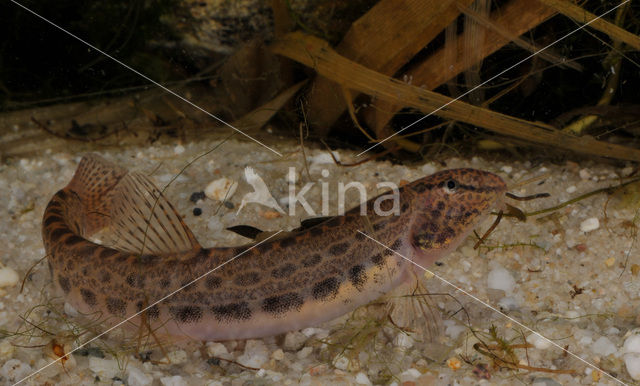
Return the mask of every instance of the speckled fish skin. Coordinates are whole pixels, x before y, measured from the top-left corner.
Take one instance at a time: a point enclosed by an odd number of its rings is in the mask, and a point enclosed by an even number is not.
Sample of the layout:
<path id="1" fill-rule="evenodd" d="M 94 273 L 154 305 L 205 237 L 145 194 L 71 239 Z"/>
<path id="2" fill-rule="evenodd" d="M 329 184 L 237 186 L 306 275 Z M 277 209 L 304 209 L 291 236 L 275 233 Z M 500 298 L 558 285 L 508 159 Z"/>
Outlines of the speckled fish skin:
<path id="1" fill-rule="evenodd" d="M 311 326 L 334 318 L 379 297 L 406 280 L 414 280 L 410 270 L 419 270 L 412 264 L 360 234 L 360 230 L 424 267 L 443 257 L 458 246 L 480 220 L 501 202 L 507 187 L 500 177 L 488 172 L 472 169 L 454 169 L 436 173 L 400 187 L 399 203 L 400 215 L 378 216 L 374 210 L 374 199 L 367 202 L 367 216 L 361 216 L 359 206 L 344 214 L 284 238 L 266 241 L 146 311 L 146 318 L 156 333 L 189 337 L 200 340 L 222 340 L 264 337 Z M 53 196 L 44 213 L 42 233 L 53 281 L 68 303 L 82 313 L 96 315 L 107 325 L 113 325 L 251 247 L 203 248 L 192 238 L 193 249 L 173 253 L 141 255 L 118 250 L 91 242 L 87 238 L 105 226 L 111 209 L 110 192 L 127 171 L 91 153 L 83 158 L 71 182 Z M 382 210 L 390 209 L 392 200 L 383 200 Z M 140 317 L 131 320 L 134 325 L 140 323 Z M 187 227 L 187 238 L 192 237 Z"/>

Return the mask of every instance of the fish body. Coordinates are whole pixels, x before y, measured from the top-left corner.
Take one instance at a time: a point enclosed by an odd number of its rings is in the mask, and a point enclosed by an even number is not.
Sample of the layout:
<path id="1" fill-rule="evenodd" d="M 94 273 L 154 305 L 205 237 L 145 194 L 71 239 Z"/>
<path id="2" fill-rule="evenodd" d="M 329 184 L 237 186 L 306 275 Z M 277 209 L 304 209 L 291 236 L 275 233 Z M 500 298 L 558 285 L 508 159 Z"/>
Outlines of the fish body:
<path id="1" fill-rule="evenodd" d="M 71 182 L 53 196 L 44 213 L 42 233 L 53 281 L 68 303 L 82 313 L 94 315 L 107 325 L 113 325 L 143 310 L 145 323 L 158 333 L 213 341 L 264 337 L 319 324 L 337 317 L 379 297 L 412 277 L 416 267 L 398 253 L 425 267 L 452 251 L 504 196 L 507 187 L 500 177 L 488 172 L 472 169 L 445 170 L 399 187 L 398 210 L 395 215 L 378 215 L 390 210 L 391 200 L 381 201 L 377 209 L 375 198 L 366 202 L 366 215 L 361 215 L 360 207 L 293 234 L 239 247 L 203 248 L 171 205 L 147 178 L 115 165 L 94 154 L 89 154 L 82 159 Z M 89 238 L 104 228 L 111 229 L 114 237 L 109 246 L 92 242 Z M 371 240 L 360 231 L 394 250 L 397 254 Z M 141 315 L 128 321 L 135 326 L 141 323 Z"/>

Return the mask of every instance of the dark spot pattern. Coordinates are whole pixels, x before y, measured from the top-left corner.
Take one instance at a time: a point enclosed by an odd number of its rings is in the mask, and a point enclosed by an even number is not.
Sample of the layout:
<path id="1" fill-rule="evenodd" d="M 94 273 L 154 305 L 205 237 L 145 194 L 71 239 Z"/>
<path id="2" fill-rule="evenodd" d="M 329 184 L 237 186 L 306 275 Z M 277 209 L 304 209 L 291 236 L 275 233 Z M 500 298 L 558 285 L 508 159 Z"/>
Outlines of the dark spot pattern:
<path id="1" fill-rule="evenodd" d="M 303 258 L 302 262 L 301 262 L 304 267 L 311 267 L 317 265 L 322 260 L 322 256 L 318 254 L 313 254 L 313 255 Z"/>
<path id="2" fill-rule="evenodd" d="M 58 277 L 58 282 L 61 288 L 65 294 L 68 294 L 70 291 L 70 283 L 68 278 L 60 275 Z"/>
<path id="3" fill-rule="evenodd" d="M 234 283 L 239 286 L 245 287 L 246 286 L 251 286 L 257 284 L 260 280 L 260 274 L 257 272 L 249 272 L 237 276 L 234 280 Z"/>
<path id="4" fill-rule="evenodd" d="M 111 314 L 119 316 L 124 316 L 126 312 L 126 303 L 122 300 L 117 298 L 109 297 L 106 300 L 106 305 L 107 309 Z"/>
<path id="5" fill-rule="evenodd" d="M 144 276 L 137 273 L 130 273 L 126 278 L 126 283 L 130 286 L 134 288 L 138 288 L 140 289 L 144 287 L 144 283 L 145 279 Z"/>
<path id="6" fill-rule="evenodd" d="M 312 290 L 312 294 L 314 299 L 319 300 L 324 300 L 328 298 L 335 298 L 338 292 L 339 287 L 339 283 L 337 278 L 331 277 L 315 284 Z"/>
<path id="7" fill-rule="evenodd" d="M 173 306 L 169 307 L 169 312 L 173 317 L 176 320 L 181 323 L 196 323 L 202 319 L 203 313 L 201 308 L 196 306 L 187 305 L 185 306 Z"/>
<path id="8" fill-rule="evenodd" d="M 292 264 L 288 263 L 286 264 L 280 266 L 280 267 L 273 269 L 271 273 L 272 277 L 277 278 L 275 279 L 280 279 L 289 277 L 295 271 L 297 267 Z"/>
<path id="9" fill-rule="evenodd" d="M 159 315 L 159 309 L 157 305 L 154 305 L 150 307 L 143 313 L 145 313 L 147 318 L 151 320 L 153 320 L 158 319 Z M 144 308 L 146 308 L 143 302 L 139 300 L 136 304 L 136 306 L 137 312 L 141 312 Z"/>
<path id="10" fill-rule="evenodd" d="M 83 288 L 80 291 L 83 301 L 88 305 L 92 307 L 96 305 L 97 303 L 96 295 L 91 291 L 87 289 Z"/>
<path id="11" fill-rule="evenodd" d="M 340 243 L 332 245 L 329 249 L 329 253 L 334 256 L 337 256 L 342 255 L 348 251 L 349 247 L 349 243 L 345 242 L 344 243 Z"/>
<path id="12" fill-rule="evenodd" d="M 104 271 L 99 274 L 100 278 L 100 281 L 103 283 L 109 283 L 111 280 L 111 274 L 108 272 Z"/>
<path id="13" fill-rule="evenodd" d="M 264 242 L 256 247 L 259 253 L 266 253 L 270 251 L 273 247 L 273 242 Z"/>
<path id="14" fill-rule="evenodd" d="M 283 248 L 287 248 L 296 244 L 296 238 L 294 237 L 290 237 L 280 240 L 280 247 Z"/>
<path id="15" fill-rule="evenodd" d="M 348 274 L 350 280 L 354 287 L 361 291 L 363 287 L 367 280 L 367 276 L 366 271 L 364 265 L 355 265 L 350 268 Z"/>
<path id="16" fill-rule="evenodd" d="M 252 314 L 251 310 L 246 302 L 241 302 L 237 303 L 232 303 L 219 306 L 215 306 L 211 307 L 211 311 L 214 315 L 218 321 L 225 322 L 229 322 L 235 320 L 247 320 L 251 318 Z"/>
<path id="17" fill-rule="evenodd" d="M 384 265 L 384 259 L 382 254 L 379 253 L 371 257 L 371 260 L 376 266 L 381 267 Z"/>
<path id="18" fill-rule="evenodd" d="M 263 301 L 262 307 L 263 311 L 276 315 L 282 314 L 292 309 L 299 310 L 303 304 L 303 299 L 297 293 L 291 292 L 283 295 L 275 296 L 267 298 Z"/>
<path id="19" fill-rule="evenodd" d="M 220 287 L 222 283 L 222 279 L 213 275 L 209 274 L 205 279 L 205 287 L 210 290 L 216 289 Z"/>

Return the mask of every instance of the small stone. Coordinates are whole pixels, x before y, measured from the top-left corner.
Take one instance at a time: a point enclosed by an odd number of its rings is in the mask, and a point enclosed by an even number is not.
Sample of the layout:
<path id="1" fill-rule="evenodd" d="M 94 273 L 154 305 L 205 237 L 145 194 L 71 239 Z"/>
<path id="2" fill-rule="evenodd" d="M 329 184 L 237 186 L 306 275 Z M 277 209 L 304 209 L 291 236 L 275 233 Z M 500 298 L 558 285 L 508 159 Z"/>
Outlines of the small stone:
<path id="1" fill-rule="evenodd" d="M 539 335 L 534 333 L 534 334 L 529 335 L 526 340 L 536 348 L 542 350 L 550 348 L 552 345 L 548 340 Z"/>
<path id="2" fill-rule="evenodd" d="M 13 353 L 15 350 L 15 346 L 10 343 L 9 340 L 1 340 L 0 343 L 0 360 L 8 358 L 10 358 Z"/>
<path id="3" fill-rule="evenodd" d="M 167 357 L 170 363 L 175 364 L 183 364 L 187 362 L 188 358 L 187 353 L 183 350 L 175 350 L 175 351 L 168 352 Z"/>
<path id="4" fill-rule="evenodd" d="M 591 346 L 592 351 L 596 354 L 602 357 L 609 355 L 616 352 L 616 346 L 606 337 L 601 337 L 595 341 Z"/>
<path id="5" fill-rule="evenodd" d="M 598 219 L 594 217 L 581 221 L 580 226 L 580 230 L 583 232 L 589 232 L 598 229 L 600 224 Z"/>
<path id="6" fill-rule="evenodd" d="M 209 198 L 213 200 L 222 201 L 229 199 L 235 192 L 237 188 L 238 184 L 234 181 L 225 177 L 212 181 L 212 182 L 208 184 L 204 191 L 205 195 Z"/>
<path id="7" fill-rule="evenodd" d="M 188 384 L 183 378 L 183 377 L 177 375 L 175 376 L 171 376 L 160 378 L 160 381 L 163 386 L 187 386 Z"/>
<path id="8" fill-rule="evenodd" d="M 640 265 L 636 264 L 632 264 L 631 268 L 631 272 L 633 276 L 638 276 L 638 274 L 640 271 Z"/>
<path id="9" fill-rule="evenodd" d="M 495 289 L 503 290 L 507 294 L 512 293 L 514 289 L 516 284 L 515 280 L 509 271 L 504 268 L 500 266 L 495 266 L 489 273 L 487 277 L 487 282 L 488 288 Z"/>
<path id="10" fill-rule="evenodd" d="M 265 344 L 262 340 L 248 340 L 245 345 L 245 349 L 244 353 L 237 358 L 237 362 L 246 367 L 259 368 L 263 366 L 268 360 L 269 356 L 269 352 Z"/>
<path id="11" fill-rule="evenodd" d="M 5 379 L 12 383 L 18 382 L 30 374 L 31 374 L 32 370 L 31 366 L 19 360 L 15 359 L 10 359 L 6 361 L 0 370 L 0 376 Z"/>
<path id="12" fill-rule="evenodd" d="M 277 349 L 277 350 L 273 352 L 271 356 L 274 360 L 278 361 L 282 361 L 284 358 L 284 351 L 281 349 Z"/>
<path id="13" fill-rule="evenodd" d="M 631 377 L 635 380 L 640 380 L 640 336 L 637 330 L 633 330 L 635 331 L 625 340 L 622 351 L 627 371 Z"/>
<path id="14" fill-rule="evenodd" d="M 72 317 L 76 317 L 80 315 L 79 314 L 75 308 L 69 303 L 65 302 L 63 307 L 65 314 Z"/>
<path id="15" fill-rule="evenodd" d="M 367 385 L 372 385 L 371 381 L 369 379 L 365 373 L 361 372 L 360 372 L 356 374 L 355 380 L 356 384 Z"/>
<path id="16" fill-rule="evenodd" d="M 177 155 L 183 154 L 185 150 L 184 146 L 180 145 L 176 145 L 174 149 L 174 153 Z"/>
<path id="17" fill-rule="evenodd" d="M 128 368 L 129 374 L 127 380 L 128 385 L 133 386 L 144 386 L 151 385 L 153 381 L 153 377 L 144 373 L 136 367 L 132 366 Z"/>
<path id="18" fill-rule="evenodd" d="M 193 209 L 193 215 L 196 216 L 200 216 L 202 213 L 202 209 L 198 207 L 197 207 Z"/>
<path id="19" fill-rule="evenodd" d="M 89 357 L 89 368 L 94 374 L 102 379 L 110 380 L 120 374 L 121 374 L 121 370 L 118 365 L 117 361 L 110 359 L 105 359 L 94 357 Z"/>
<path id="20" fill-rule="evenodd" d="M 341 370 L 346 370 L 349 366 L 349 359 L 342 355 L 337 355 L 339 356 L 334 357 L 333 364 L 334 367 Z"/>
<path id="21" fill-rule="evenodd" d="M 610 268 L 615 264 L 615 257 L 611 257 L 606 260 L 605 261 L 605 265 Z"/>
<path id="22" fill-rule="evenodd" d="M 429 175 L 434 174 L 437 170 L 437 169 L 433 163 L 427 163 L 421 167 L 421 171 L 425 174 L 423 175 Z"/>
<path id="23" fill-rule="evenodd" d="M 207 352 L 209 356 L 216 357 L 221 357 L 227 359 L 226 357 L 230 354 L 229 353 L 225 345 L 221 343 L 215 342 L 207 342 L 206 347 L 207 345 Z"/>
<path id="24" fill-rule="evenodd" d="M 194 204 L 201 200 L 205 200 L 204 199 L 206 196 L 203 190 L 199 192 L 196 192 L 192 193 L 190 197 L 190 201 L 194 203 Z"/>
<path id="25" fill-rule="evenodd" d="M 313 349 L 312 347 L 305 347 L 296 353 L 296 357 L 299 359 L 303 359 L 307 357 L 312 353 Z"/>
<path id="26" fill-rule="evenodd" d="M 418 370 L 414 368 L 410 368 L 401 373 L 399 377 L 402 383 L 403 382 L 411 382 L 416 380 L 422 375 L 419 370 Z"/>
<path id="27" fill-rule="evenodd" d="M 2 267 L 0 270 L 0 288 L 7 287 L 12 287 L 17 284 L 19 280 L 19 276 L 16 271 L 9 267 Z"/>
<path id="28" fill-rule="evenodd" d="M 575 192 L 577 189 L 577 187 L 573 185 L 571 186 L 570 186 L 566 188 L 566 192 L 570 194 Z"/>
<path id="29" fill-rule="evenodd" d="M 579 171 L 579 175 L 582 180 L 588 180 L 591 176 L 590 172 L 586 169 L 582 169 Z"/>
<path id="30" fill-rule="evenodd" d="M 286 334 L 283 346 L 284 349 L 288 351 L 297 351 L 301 349 L 308 338 L 305 334 L 299 331 L 293 331 Z"/>
<path id="31" fill-rule="evenodd" d="M 513 170 L 514 169 L 510 166 L 507 165 L 503 166 L 502 166 L 500 170 L 507 174 L 510 174 Z"/>
<path id="32" fill-rule="evenodd" d="M 454 357 L 447 359 L 446 363 L 449 368 L 455 371 L 461 368 L 461 362 L 458 358 Z"/>

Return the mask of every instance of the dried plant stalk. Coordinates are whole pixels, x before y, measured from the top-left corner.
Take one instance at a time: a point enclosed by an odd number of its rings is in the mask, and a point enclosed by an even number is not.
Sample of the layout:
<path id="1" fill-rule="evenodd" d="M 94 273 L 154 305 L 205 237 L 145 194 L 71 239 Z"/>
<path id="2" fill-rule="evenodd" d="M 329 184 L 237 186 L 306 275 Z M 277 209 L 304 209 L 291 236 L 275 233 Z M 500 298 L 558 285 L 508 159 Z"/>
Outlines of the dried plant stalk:
<path id="1" fill-rule="evenodd" d="M 313 68 L 320 74 L 348 88 L 362 92 L 397 105 L 413 107 L 428 114 L 434 113 L 441 117 L 469 123 L 501 134 L 515 137 L 531 142 L 593 155 L 629 160 L 640 161 L 640 151 L 628 147 L 602 142 L 589 137 L 579 137 L 559 131 L 552 127 L 543 123 L 528 121 L 457 101 L 440 94 L 407 84 L 374 71 L 340 56 L 324 40 L 299 32 L 295 32 L 287 35 L 273 44 L 271 48 L 276 53 L 290 58 Z"/>

